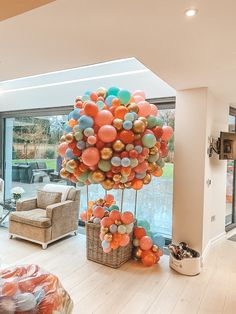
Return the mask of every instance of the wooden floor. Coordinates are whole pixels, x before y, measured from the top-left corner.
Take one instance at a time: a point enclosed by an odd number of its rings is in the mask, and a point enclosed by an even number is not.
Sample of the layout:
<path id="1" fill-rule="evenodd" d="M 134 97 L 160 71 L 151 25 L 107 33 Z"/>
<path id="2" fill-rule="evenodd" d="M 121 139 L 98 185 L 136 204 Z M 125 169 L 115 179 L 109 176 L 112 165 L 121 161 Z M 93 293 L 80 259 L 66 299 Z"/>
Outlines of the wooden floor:
<path id="1" fill-rule="evenodd" d="M 131 314 L 144 313 L 164 314 L 171 313 L 180 314 L 209 313 L 216 314 L 221 313 L 236 314 L 236 243 L 225 239 L 210 250 L 202 272 L 199 276 L 193 277 L 182 276 L 169 269 L 167 256 L 163 257 L 158 265 L 151 268 L 145 268 L 134 262 L 127 263 L 117 271 L 86 260 L 85 253 L 85 237 L 81 235 L 63 240 L 51 245 L 44 251 L 37 245 L 21 240 L 9 240 L 6 228 L 0 228 L 0 255 L 2 264 L 19 263 L 17 264 L 35 263 L 58 276 L 66 289 L 70 294 L 74 302 L 74 314 L 80 314 L 99 313 L 104 314 L 127 313 Z"/>

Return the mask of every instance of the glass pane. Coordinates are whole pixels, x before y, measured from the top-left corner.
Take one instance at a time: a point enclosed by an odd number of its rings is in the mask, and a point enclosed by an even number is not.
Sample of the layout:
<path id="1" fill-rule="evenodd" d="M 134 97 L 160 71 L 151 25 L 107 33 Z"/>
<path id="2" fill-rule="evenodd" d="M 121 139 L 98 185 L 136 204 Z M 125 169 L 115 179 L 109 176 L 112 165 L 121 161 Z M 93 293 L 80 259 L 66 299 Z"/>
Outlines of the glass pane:
<path id="1" fill-rule="evenodd" d="M 12 188 L 17 187 L 21 187 L 24 191 L 23 198 L 28 198 L 36 195 L 37 189 L 50 182 L 60 184 L 68 184 L 59 175 L 62 160 L 57 151 L 59 140 L 63 132 L 64 124 L 66 120 L 66 116 L 44 116 L 42 117 L 27 117 L 7 118 L 5 122 L 6 129 L 5 146 L 5 200 L 12 198 Z"/>
<path id="2" fill-rule="evenodd" d="M 233 222 L 233 202 L 234 184 L 233 186 L 234 178 L 234 161 L 232 160 L 227 160 L 227 176 L 226 195 L 226 209 L 225 224 L 226 226 L 232 224 Z M 228 122 L 228 126 L 229 132 L 234 132 L 235 134 L 235 116 L 229 115 Z"/>

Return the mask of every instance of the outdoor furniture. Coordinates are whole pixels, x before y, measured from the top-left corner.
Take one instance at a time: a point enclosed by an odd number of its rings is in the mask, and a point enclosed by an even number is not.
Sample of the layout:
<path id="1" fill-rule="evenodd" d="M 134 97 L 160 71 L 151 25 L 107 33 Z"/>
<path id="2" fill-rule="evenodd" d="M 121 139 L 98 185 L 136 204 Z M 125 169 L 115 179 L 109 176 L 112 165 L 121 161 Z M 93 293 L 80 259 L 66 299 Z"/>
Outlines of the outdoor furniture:
<path id="1" fill-rule="evenodd" d="M 4 216 L 2 217 L 0 217 L 0 226 L 10 214 L 10 213 L 15 211 L 16 210 L 16 206 L 15 202 L 14 202 L 10 199 L 4 201 L 0 201 L 0 206 L 4 207 L 3 208 L 3 214 L 5 210 L 6 213 L 2 215 Z"/>
<path id="2" fill-rule="evenodd" d="M 11 213 L 9 220 L 9 235 L 11 239 L 14 236 L 28 240 L 42 245 L 43 249 L 46 249 L 48 244 L 53 242 L 71 233 L 76 234 L 78 226 L 78 217 L 80 198 L 80 191 L 71 186 L 51 184 L 46 184 L 43 189 L 37 192 L 37 197 L 26 200 L 18 201 L 16 207 L 16 211 Z"/>

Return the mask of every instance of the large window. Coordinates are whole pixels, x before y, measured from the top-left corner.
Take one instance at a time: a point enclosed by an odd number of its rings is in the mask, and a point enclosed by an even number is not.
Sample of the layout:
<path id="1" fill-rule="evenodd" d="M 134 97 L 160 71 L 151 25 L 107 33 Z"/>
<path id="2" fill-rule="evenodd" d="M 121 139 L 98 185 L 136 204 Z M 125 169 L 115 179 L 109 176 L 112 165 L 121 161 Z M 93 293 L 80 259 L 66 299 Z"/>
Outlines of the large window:
<path id="1" fill-rule="evenodd" d="M 11 188 L 19 186 L 25 190 L 24 199 L 35 195 L 37 189 L 49 182 L 60 184 L 71 184 L 60 178 L 59 173 L 62 161 L 57 152 L 58 141 L 63 133 L 63 127 L 66 120 L 66 116 L 70 109 L 68 108 L 57 115 L 53 115 L 53 109 L 44 113 L 41 111 L 32 111 L 27 117 L 23 112 L 15 117 L 11 114 L 3 117 L 4 126 L 4 164 L 5 198 L 11 198 Z M 128 189 L 124 190 L 123 199 L 123 210 L 135 211 L 135 202 L 137 217 L 152 233 L 162 237 L 171 237 L 172 223 L 173 170 L 174 148 L 173 143 L 174 139 L 173 137 L 169 143 L 169 153 L 166 159 L 163 176 L 158 178 L 154 177 L 151 183 L 145 187 L 136 194 L 134 190 Z M 100 185 L 90 185 L 88 189 L 84 186 L 81 190 L 81 198 L 80 211 L 86 209 L 87 203 L 87 190 L 89 199 L 94 200 L 104 196 L 105 192 Z M 174 100 L 172 100 L 171 105 L 166 102 L 158 105 L 160 115 L 166 123 L 174 128 Z M 119 189 L 108 192 L 113 194 L 120 204 L 122 193 Z"/>

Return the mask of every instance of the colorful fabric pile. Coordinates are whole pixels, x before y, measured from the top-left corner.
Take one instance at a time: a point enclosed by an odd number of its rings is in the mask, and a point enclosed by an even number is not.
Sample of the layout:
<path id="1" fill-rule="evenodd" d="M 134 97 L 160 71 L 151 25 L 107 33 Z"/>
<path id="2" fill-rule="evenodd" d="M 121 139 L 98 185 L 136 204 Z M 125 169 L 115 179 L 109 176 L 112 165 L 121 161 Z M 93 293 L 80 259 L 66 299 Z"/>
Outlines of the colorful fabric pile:
<path id="1" fill-rule="evenodd" d="M 44 271 L 38 265 L 28 265 L 26 266 L 18 266 L 0 269 L 0 313 L 9 314 L 44 314 L 59 313 L 68 314 L 72 313 L 73 303 L 68 293 L 64 289 L 56 276 Z"/>
<path id="2" fill-rule="evenodd" d="M 142 188 L 144 184 L 149 184 L 153 176 L 161 176 L 163 172 L 164 161 L 163 158 L 168 154 L 168 142 L 173 134 L 172 128 L 168 126 L 163 126 L 163 122 L 158 116 L 158 110 L 156 106 L 147 102 L 143 91 L 136 91 L 132 94 L 127 90 L 121 89 L 116 87 L 112 87 L 107 90 L 103 87 L 94 92 L 88 92 L 83 96 L 77 98 L 74 106 L 74 110 L 69 114 L 67 124 L 59 146 L 59 153 L 64 158 L 62 164 L 61 176 L 74 182 L 80 186 L 92 184 L 101 184 L 105 190 L 131 188 L 138 190 Z"/>

